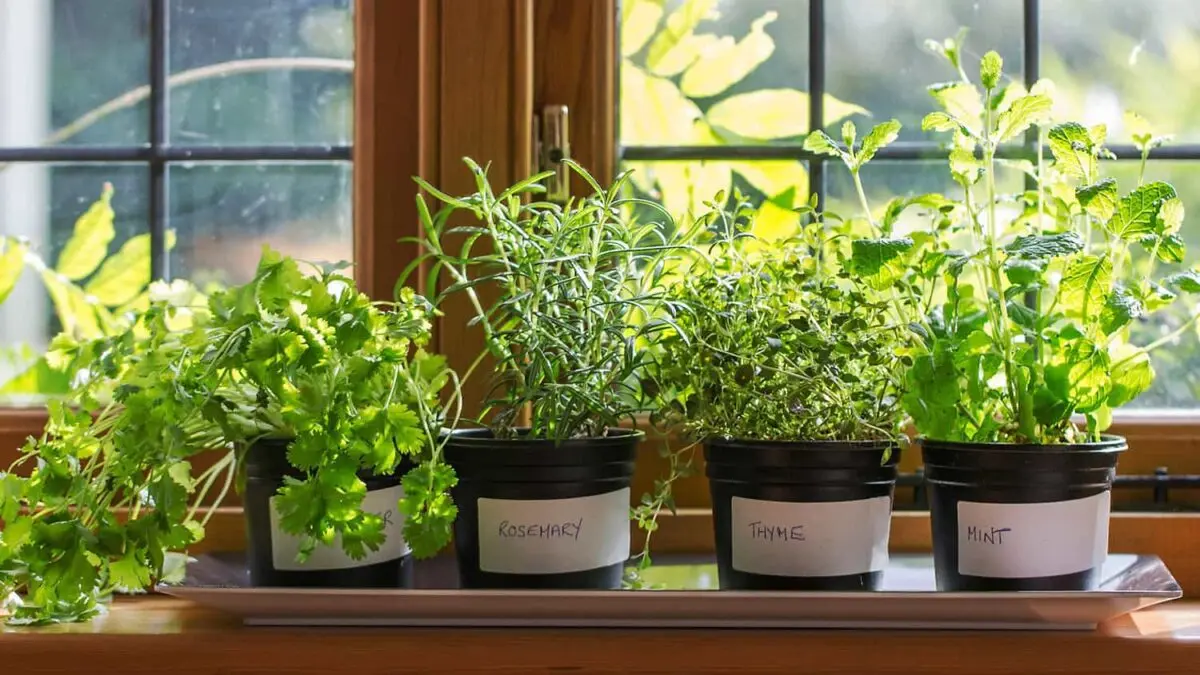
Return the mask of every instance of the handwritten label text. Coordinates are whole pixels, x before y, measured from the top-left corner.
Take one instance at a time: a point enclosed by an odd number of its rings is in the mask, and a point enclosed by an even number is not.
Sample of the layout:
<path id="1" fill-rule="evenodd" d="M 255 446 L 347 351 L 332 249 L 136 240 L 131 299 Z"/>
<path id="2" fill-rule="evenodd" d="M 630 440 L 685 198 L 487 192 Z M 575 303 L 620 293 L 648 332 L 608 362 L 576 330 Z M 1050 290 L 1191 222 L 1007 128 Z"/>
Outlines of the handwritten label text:
<path id="1" fill-rule="evenodd" d="M 583 520 L 581 516 L 577 521 L 558 523 L 534 523 L 516 524 L 506 520 L 501 521 L 498 527 L 498 537 L 503 538 L 525 538 L 558 539 L 566 538 L 578 540 L 582 527 Z"/>
<path id="2" fill-rule="evenodd" d="M 748 524 L 751 534 L 751 538 L 756 540 L 777 541 L 805 541 L 804 525 L 773 525 L 764 523 L 760 521 L 753 521 Z"/>
<path id="3" fill-rule="evenodd" d="M 1007 527 L 1003 528 L 990 527 L 990 528 L 971 525 L 967 527 L 967 540 L 971 542 L 993 545 L 1002 545 L 1004 533 L 1011 532 L 1012 528 Z"/>

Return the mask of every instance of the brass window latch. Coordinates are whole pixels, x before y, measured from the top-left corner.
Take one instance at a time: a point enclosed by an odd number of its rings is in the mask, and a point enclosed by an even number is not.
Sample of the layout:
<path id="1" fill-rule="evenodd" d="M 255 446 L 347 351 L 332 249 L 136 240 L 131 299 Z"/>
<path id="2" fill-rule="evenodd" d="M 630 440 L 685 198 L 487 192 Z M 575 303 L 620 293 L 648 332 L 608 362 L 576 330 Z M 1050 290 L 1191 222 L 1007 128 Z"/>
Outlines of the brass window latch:
<path id="1" fill-rule="evenodd" d="M 534 114 L 534 155 L 538 171 L 554 171 L 555 175 L 547 179 L 545 183 L 547 190 L 544 199 L 551 202 L 562 204 L 568 200 L 570 195 L 569 185 L 570 171 L 561 161 L 571 157 L 569 134 L 569 111 L 566 105 L 548 105 L 543 107 L 540 115 Z"/>

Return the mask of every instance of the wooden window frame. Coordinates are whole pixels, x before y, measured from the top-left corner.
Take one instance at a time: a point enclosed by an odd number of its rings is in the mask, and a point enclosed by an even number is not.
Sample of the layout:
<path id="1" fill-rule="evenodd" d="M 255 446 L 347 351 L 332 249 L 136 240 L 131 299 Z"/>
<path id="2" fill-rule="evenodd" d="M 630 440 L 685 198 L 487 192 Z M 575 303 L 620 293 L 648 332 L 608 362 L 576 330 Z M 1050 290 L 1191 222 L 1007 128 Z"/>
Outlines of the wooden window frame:
<path id="1" fill-rule="evenodd" d="M 468 156 L 491 164 L 491 178 L 500 186 L 532 173 L 531 118 L 542 105 L 568 105 L 572 113 L 572 156 L 602 180 L 611 180 L 617 169 L 616 122 L 616 0 L 357 0 L 354 149 L 355 275 L 364 291 L 375 298 L 390 299 L 398 273 L 417 255 L 417 248 L 396 243 L 399 238 L 421 233 L 412 201 L 416 192 L 410 177 L 420 175 L 451 192 L 470 191 L 470 177 L 459 159 Z M 1200 474 L 1200 417 L 1120 412 L 1111 432 L 1127 437 L 1131 450 L 1121 459 L 1120 473 L 1151 474 L 1161 466 L 1175 473 Z M 1188 593 L 1200 593 L 1200 559 L 1189 552 L 1189 534 L 1200 531 L 1200 513 L 1115 513 L 1111 528 L 1111 548 L 1117 552 L 1155 553 L 1164 558 Z M 664 515 L 655 538 L 655 552 L 705 553 L 713 550 L 709 493 L 702 469 L 676 486 L 678 513 Z M 453 367 L 465 367 L 483 345 L 478 335 L 462 333 L 467 308 L 451 306 L 435 326 L 433 348 L 447 355 Z M 39 435 L 46 419 L 43 409 L 0 409 L 0 468 L 7 467 L 26 437 Z M 241 512 L 236 498 L 213 519 L 199 551 L 241 549 L 245 544 Z M 899 511 L 893 519 L 892 550 L 930 551 L 928 513 Z M 662 439 L 650 438 L 639 458 L 634 494 L 637 499 L 664 470 L 657 451 Z M 902 470 L 914 470 L 920 461 L 915 448 L 902 459 Z M 1197 505 L 1200 495 L 1186 495 L 1179 503 Z"/>

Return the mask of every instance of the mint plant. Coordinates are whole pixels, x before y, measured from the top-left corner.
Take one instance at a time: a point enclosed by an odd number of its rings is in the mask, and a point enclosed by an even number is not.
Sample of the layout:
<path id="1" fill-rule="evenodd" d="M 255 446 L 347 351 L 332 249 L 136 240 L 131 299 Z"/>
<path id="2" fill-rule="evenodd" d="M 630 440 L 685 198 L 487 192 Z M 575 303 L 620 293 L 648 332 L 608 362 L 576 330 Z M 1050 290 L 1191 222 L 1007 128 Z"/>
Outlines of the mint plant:
<path id="1" fill-rule="evenodd" d="M 921 434 L 937 440 L 1047 444 L 1096 441 L 1111 423 L 1112 411 L 1147 390 L 1154 376 L 1149 354 L 1191 328 L 1198 314 L 1172 333 L 1140 347 L 1129 342 L 1130 327 L 1175 302 L 1181 294 L 1200 292 L 1200 269 L 1177 269 L 1185 254 L 1179 233 L 1185 209 L 1171 184 L 1144 179 L 1145 158 L 1163 139 L 1141 130 L 1135 138 L 1143 159 L 1136 185 L 1123 190 L 1105 171 L 1107 128 L 1053 119 L 1053 83 L 1041 80 L 1030 89 L 1004 78 L 1001 58 L 993 51 L 983 56 L 977 85 L 964 73 L 959 39 L 935 45 L 960 78 L 929 89 L 942 109 L 924 118 L 923 129 L 949 134 L 949 174 L 963 192 L 959 199 L 933 194 L 895 200 L 885 209 L 883 238 L 855 243 L 879 253 L 871 261 L 901 272 L 896 288 L 903 305 L 916 310 L 910 325 L 916 338 L 900 353 L 909 365 L 903 404 Z M 893 213 L 915 205 L 924 208 L 931 226 L 897 237 L 886 226 Z M 1003 146 L 1029 132 L 1038 136 L 1034 160 L 1013 161 L 997 158 Z M 1015 194 L 1002 194 L 996 184 L 1000 165 L 1020 170 L 1031 177 L 1035 187 Z M 805 144 L 819 150 L 829 145 L 828 138 Z M 1081 430 L 1072 417 L 1081 415 L 1087 424 Z"/>
<path id="2" fill-rule="evenodd" d="M 302 537 L 301 561 L 319 544 L 333 545 L 339 535 L 344 552 L 356 560 L 383 543 L 383 518 L 360 508 L 367 488 L 357 472 L 394 475 L 401 455 L 412 455 L 418 466 L 403 477 L 404 536 L 418 558 L 433 555 L 447 543 L 456 512 L 448 493 L 455 479 L 436 441 L 444 416 L 438 393 L 452 376 L 441 358 L 422 351 L 429 335 L 428 307 L 409 291 L 393 303 L 373 303 L 331 265 L 303 275 L 295 261 L 267 249 L 250 283 L 213 294 L 203 305 L 187 290 L 155 297 L 130 327 L 113 336 L 83 342 L 66 333 L 55 340 L 47 357 L 55 366 L 79 373 L 66 400 L 50 404 L 50 423 L 40 438 L 30 439 L 16 463 L 0 476 L 0 597 L 16 597 L 9 622 L 32 623 L 84 620 L 96 614 L 112 591 L 143 589 L 162 579 L 167 552 L 182 550 L 204 537 L 204 525 L 236 481 L 239 455 L 260 438 L 288 438 L 288 462 L 305 476 L 287 479 L 278 499 L 283 530 Z M 196 475 L 191 465 L 196 456 L 217 453 L 212 467 Z"/>

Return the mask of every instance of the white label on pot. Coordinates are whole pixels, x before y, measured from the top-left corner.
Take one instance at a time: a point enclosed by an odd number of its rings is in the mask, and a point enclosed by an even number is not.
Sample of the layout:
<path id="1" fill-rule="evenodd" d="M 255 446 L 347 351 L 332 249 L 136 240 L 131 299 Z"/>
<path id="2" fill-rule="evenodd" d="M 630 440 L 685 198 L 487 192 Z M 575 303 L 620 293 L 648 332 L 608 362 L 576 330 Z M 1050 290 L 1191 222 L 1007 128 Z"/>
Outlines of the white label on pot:
<path id="1" fill-rule="evenodd" d="M 630 552 L 630 488 L 624 488 L 613 492 L 585 497 L 547 500 L 519 500 L 488 498 L 478 498 L 480 569 L 485 572 L 500 573 L 549 574 L 583 571 L 612 565 L 627 560 Z"/>
<path id="2" fill-rule="evenodd" d="M 341 546 L 341 535 L 337 536 L 331 546 L 318 544 L 304 564 L 297 562 L 296 557 L 303 539 L 283 531 L 280 521 L 281 517 L 276 508 L 277 495 L 270 498 L 271 543 L 274 569 L 286 571 L 309 571 L 351 569 L 395 560 L 409 554 L 411 550 L 404 538 L 402 532 L 404 517 L 397 504 L 403 496 L 403 488 L 399 485 L 367 492 L 362 503 L 362 510 L 383 516 L 385 540 L 377 551 L 368 551 L 364 558 L 357 561 L 345 553 Z"/>
<path id="3" fill-rule="evenodd" d="M 958 503 L 958 572 L 963 575 L 1003 578 L 1028 578 L 1078 573 L 1101 565 L 1107 556 L 1110 492 L 1106 491 L 1086 498 L 1048 503 L 982 503 L 962 501 Z"/>
<path id="4" fill-rule="evenodd" d="M 742 572 L 783 576 L 838 576 L 880 571 L 886 567 L 888 560 L 888 542 L 891 518 L 891 498 L 884 496 L 861 500 L 829 502 L 787 502 L 755 500 L 734 496 L 731 503 L 732 567 Z"/>

